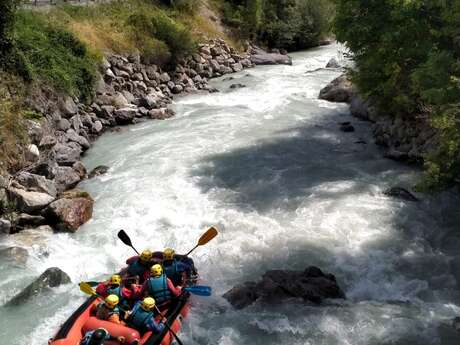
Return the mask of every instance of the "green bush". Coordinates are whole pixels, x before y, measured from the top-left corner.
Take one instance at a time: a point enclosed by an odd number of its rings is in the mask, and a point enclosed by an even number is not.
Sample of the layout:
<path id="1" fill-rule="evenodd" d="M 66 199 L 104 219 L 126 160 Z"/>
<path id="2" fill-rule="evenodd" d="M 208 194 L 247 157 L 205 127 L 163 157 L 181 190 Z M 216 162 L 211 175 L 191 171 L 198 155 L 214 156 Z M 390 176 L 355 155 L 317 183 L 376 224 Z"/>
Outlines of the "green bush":
<path id="1" fill-rule="evenodd" d="M 354 81 L 362 92 L 376 100 L 379 107 L 388 114 L 403 117 L 412 117 L 423 114 L 439 134 L 439 144 L 435 151 L 428 154 L 425 161 L 426 177 L 422 185 L 431 188 L 447 185 L 454 182 L 458 182 L 460 169 L 460 113 L 457 108 L 460 97 L 460 1 L 440 2 L 428 2 L 385 0 L 335 0 L 337 7 L 337 15 L 335 21 L 335 30 L 338 40 L 346 43 L 353 52 L 357 69 L 353 74 Z"/>
<path id="2" fill-rule="evenodd" d="M 49 83 L 58 90 L 79 97 L 83 100 L 91 100 L 96 79 L 97 59 L 89 53 L 84 45 L 71 33 L 65 29 L 48 23 L 38 14 L 25 11 L 19 11 L 15 25 L 15 58 L 21 75 L 26 79 Z"/>
<path id="3" fill-rule="evenodd" d="M 245 38 L 255 39 L 270 47 L 284 48 L 290 50 L 298 50 L 307 48 L 318 45 L 320 39 L 329 32 L 330 22 L 333 16 L 333 7 L 328 0 L 227 0 L 219 4 L 226 24 L 232 26 L 237 29 L 240 35 Z"/>
<path id="4" fill-rule="evenodd" d="M 166 43 L 171 53 L 172 60 L 175 61 L 182 57 L 193 53 L 196 49 L 196 45 L 188 29 L 181 24 L 168 17 L 166 14 L 158 13 L 151 18 L 152 28 L 152 33 L 157 39 Z"/>

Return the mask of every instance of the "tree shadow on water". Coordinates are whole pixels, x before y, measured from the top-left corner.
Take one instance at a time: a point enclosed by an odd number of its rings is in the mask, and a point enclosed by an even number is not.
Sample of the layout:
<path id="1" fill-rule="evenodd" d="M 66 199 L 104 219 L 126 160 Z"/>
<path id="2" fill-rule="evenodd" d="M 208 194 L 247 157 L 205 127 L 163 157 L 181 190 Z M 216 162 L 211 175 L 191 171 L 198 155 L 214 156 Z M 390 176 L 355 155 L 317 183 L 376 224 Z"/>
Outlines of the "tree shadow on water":
<path id="1" fill-rule="evenodd" d="M 231 151 L 205 157 L 191 174 L 198 179 L 197 183 L 205 194 L 215 188 L 226 190 L 224 202 L 232 204 L 243 211 L 255 210 L 264 213 L 276 208 L 294 210 L 303 199 L 307 197 L 321 185 L 331 183 L 353 183 L 355 188 L 346 192 L 361 192 L 370 181 L 377 181 L 379 175 L 386 175 L 394 169 L 393 163 L 379 158 L 378 151 L 373 145 L 364 145 L 356 144 L 358 137 L 354 134 L 343 133 L 339 131 L 337 124 L 324 126 L 308 125 L 293 128 L 276 133 L 270 138 L 260 140 L 250 146 L 238 148 Z"/>

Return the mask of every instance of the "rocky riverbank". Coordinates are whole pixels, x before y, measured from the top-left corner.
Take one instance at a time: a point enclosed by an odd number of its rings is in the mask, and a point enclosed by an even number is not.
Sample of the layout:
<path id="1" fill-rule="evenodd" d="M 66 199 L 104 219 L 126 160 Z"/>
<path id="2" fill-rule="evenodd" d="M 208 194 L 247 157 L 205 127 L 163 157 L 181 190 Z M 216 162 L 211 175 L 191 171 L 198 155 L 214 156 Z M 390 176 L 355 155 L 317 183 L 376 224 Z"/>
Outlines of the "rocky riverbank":
<path id="1" fill-rule="evenodd" d="M 197 53 L 184 59 L 177 64 L 174 70 L 166 71 L 155 65 L 143 65 L 138 54 L 127 56 L 111 55 L 104 58 L 101 68 L 101 74 L 94 100 L 91 104 L 80 103 L 75 99 L 44 89 L 37 90 L 28 100 L 29 107 L 43 116 L 41 121 L 27 120 L 29 143 L 25 157 L 27 161 L 26 168 L 13 175 L 0 177 L 0 232 L 11 234 L 27 229 L 51 228 L 55 231 L 64 232 L 73 232 L 91 218 L 94 201 L 88 193 L 74 189 L 80 181 L 99 172 L 89 174 L 80 159 L 83 154 L 102 133 L 118 126 L 132 124 L 148 119 L 162 120 L 175 115 L 168 107 L 175 95 L 200 91 L 209 92 L 217 92 L 208 86 L 208 79 L 240 71 L 258 64 L 291 64 L 291 59 L 278 51 L 269 53 L 257 47 L 250 46 L 246 53 L 240 53 L 224 41 L 219 39 L 200 44 Z"/>
<path id="2" fill-rule="evenodd" d="M 437 144 L 436 133 L 423 115 L 411 118 L 404 118 L 396 117 L 377 111 L 371 100 L 365 100 L 359 93 L 349 79 L 345 73 L 334 80 L 320 91 L 319 98 L 333 102 L 345 102 L 350 104 L 350 111 L 352 115 L 360 119 L 372 122 L 374 135 L 376 144 L 386 148 L 385 156 L 395 160 L 421 163 L 424 156 L 435 148 Z"/>

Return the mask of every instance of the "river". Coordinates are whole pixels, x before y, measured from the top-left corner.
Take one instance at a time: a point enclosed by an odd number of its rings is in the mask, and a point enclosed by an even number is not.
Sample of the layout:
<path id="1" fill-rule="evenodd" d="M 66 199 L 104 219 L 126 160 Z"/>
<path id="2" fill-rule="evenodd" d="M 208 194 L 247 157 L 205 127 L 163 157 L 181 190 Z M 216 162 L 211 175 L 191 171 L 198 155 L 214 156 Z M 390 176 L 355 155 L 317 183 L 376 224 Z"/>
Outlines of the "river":
<path id="1" fill-rule="evenodd" d="M 31 255 L 26 268 L 1 262 L 0 279 L 1 303 L 6 301 L 47 267 L 58 266 L 70 275 L 73 281 L 102 279 L 120 267 L 133 252 L 117 240 L 117 230 L 126 229 L 138 249 L 160 250 L 168 246 L 184 253 L 192 248 L 201 234 L 212 224 L 221 231 L 216 239 L 193 253 L 203 283 L 214 287 L 214 296 L 207 298 L 194 297 L 194 307 L 180 336 L 186 345 L 299 344 L 323 345 L 456 344 L 449 333 L 451 320 L 460 314 L 460 249 L 460 198 L 451 193 L 423 197 L 418 204 L 390 198 L 381 194 L 386 188 L 396 185 L 411 186 L 421 174 L 418 170 L 383 158 L 381 149 L 374 145 L 369 124 L 352 118 L 346 104 L 335 104 L 317 99 L 319 90 L 339 74 L 338 70 L 322 69 L 330 58 L 337 56 L 338 46 L 332 45 L 293 54 L 293 66 L 273 66 L 259 67 L 211 81 L 221 93 L 190 95 L 177 98 L 174 104 L 177 116 L 164 121 L 144 122 L 101 137 L 89 151 L 84 160 L 89 169 L 101 164 L 110 166 L 109 174 L 82 183 L 80 187 L 90 192 L 96 201 L 93 219 L 74 234 L 24 234 L 0 239 L 5 246 L 24 242 Z M 331 301 L 321 306 L 287 303 L 271 306 L 256 304 L 240 311 L 234 309 L 220 296 L 237 283 L 257 279 L 268 269 L 303 269 L 311 264 L 335 275 L 349 298 L 345 301 Z M 1 308 L 0 333 L 3 345 L 42 345 L 84 299 L 76 284 L 61 286 L 19 308 Z M 339 123 L 350 120 L 356 129 L 354 133 L 341 133 Z M 245 88 L 229 89 L 235 83 L 245 84 Z"/>

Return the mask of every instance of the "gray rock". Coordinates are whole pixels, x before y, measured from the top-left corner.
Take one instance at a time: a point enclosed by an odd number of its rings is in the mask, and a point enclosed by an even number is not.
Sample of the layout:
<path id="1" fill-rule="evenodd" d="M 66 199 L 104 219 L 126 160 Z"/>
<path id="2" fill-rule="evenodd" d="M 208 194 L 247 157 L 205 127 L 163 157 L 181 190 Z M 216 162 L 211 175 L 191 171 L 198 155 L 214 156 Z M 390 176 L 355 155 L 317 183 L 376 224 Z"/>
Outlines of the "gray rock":
<path id="1" fill-rule="evenodd" d="M 253 64 L 258 65 L 278 65 L 276 64 L 292 65 L 292 60 L 289 56 L 280 54 L 272 53 L 265 53 L 261 54 L 251 55 L 250 59 Z"/>
<path id="2" fill-rule="evenodd" d="M 219 72 L 221 68 L 220 64 L 215 60 L 211 60 L 210 62 L 210 66 L 214 72 Z"/>
<path id="3" fill-rule="evenodd" d="M 63 118 L 64 119 L 61 119 L 57 122 L 56 127 L 58 130 L 65 131 L 71 127 L 71 123 L 67 119 Z"/>
<path id="4" fill-rule="evenodd" d="M 27 191 L 11 187 L 8 189 L 9 199 L 16 205 L 17 209 L 23 212 L 28 213 L 34 213 L 39 211 L 56 199 L 48 194 L 44 193 L 31 191 Z"/>
<path id="5" fill-rule="evenodd" d="M 74 115 L 70 120 L 72 128 L 77 132 L 75 133 L 79 133 L 81 127 L 82 129 L 83 125 L 80 115 L 76 114 L 78 115 Z"/>
<path id="6" fill-rule="evenodd" d="M 352 83 L 348 79 L 346 75 L 341 75 L 330 83 L 320 91 L 319 98 L 322 99 L 333 102 L 349 102 L 354 94 L 355 92 Z"/>
<path id="7" fill-rule="evenodd" d="M 228 88 L 233 89 L 244 88 L 247 86 L 245 85 L 240 83 L 236 83 L 236 84 L 229 85 L 231 86 Z"/>
<path id="8" fill-rule="evenodd" d="M 327 62 L 326 68 L 340 68 L 341 66 L 337 60 L 335 58 L 331 58 L 328 63 Z"/>
<path id="9" fill-rule="evenodd" d="M 275 270 L 267 271 L 259 282 L 248 282 L 234 287 L 223 295 L 236 309 L 241 309 L 259 300 L 264 303 L 268 303 L 272 304 L 281 303 L 290 298 L 298 298 L 318 304 L 327 298 L 341 299 L 345 299 L 345 294 L 338 285 L 335 278 L 332 274 L 324 274 L 319 268 L 311 266 L 303 271 Z"/>
<path id="10" fill-rule="evenodd" d="M 2 261 L 5 260 L 12 261 L 18 264 L 23 265 L 26 263 L 29 256 L 28 252 L 26 249 L 19 247 L 16 246 L 12 247 L 4 248 L 0 249 L 0 257 Z"/>
<path id="11" fill-rule="evenodd" d="M 360 95 L 356 94 L 355 94 L 351 96 L 350 105 L 350 111 L 352 115 L 363 120 L 367 120 L 370 121 L 375 122 L 376 119 L 374 115 L 374 110 L 372 109 L 370 100 L 364 100 Z"/>
<path id="12" fill-rule="evenodd" d="M 78 161 L 73 164 L 72 169 L 76 171 L 79 175 L 81 179 L 82 179 L 86 178 L 87 174 L 87 170 L 83 163 L 80 161 Z"/>
<path id="13" fill-rule="evenodd" d="M 243 70 L 243 65 L 240 63 L 235 63 L 231 65 L 232 70 L 235 72 L 239 72 Z"/>
<path id="14" fill-rule="evenodd" d="M 88 178 L 92 178 L 98 176 L 100 176 L 107 173 L 109 169 L 109 167 L 108 166 L 100 165 L 95 168 L 89 173 Z"/>
<path id="15" fill-rule="evenodd" d="M 393 147 L 391 147 L 385 152 L 384 157 L 390 159 L 400 162 L 404 162 L 409 161 L 410 158 L 408 152 L 401 151 Z M 385 143 L 389 141 L 385 139 L 384 140 Z"/>
<path id="16" fill-rule="evenodd" d="M 99 134 L 102 130 L 103 129 L 103 125 L 102 125 L 101 121 L 95 121 L 92 127 L 92 131 L 97 134 Z"/>
<path id="17" fill-rule="evenodd" d="M 115 118 L 117 124 L 122 125 L 129 124 L 133 123 L 134 118 L 136 117 L 137 109 L 135 108 L 126 107 L 126 108 L 119 109 L 115 110 L 114 114 L 114 118 Z"/>
<path id="18" fill-rule="evenodd" d="M 55 156 L 56 162 L 60 165 L 70 166 L 74 164 L 80 158 L 82 151 L 80 145 L 74 142 L 70 142 L 65 145 L 60 143 L 58 143 L 53 147 L 53 151 Z"/>
<path id="19" fill-rule="evenodd" d="M 183 92 L 184 88 L 180 85 L 176 85 L 172 88 L 172 92 L 175 94 L 178 94 L 182 92 Z"/>
<path id="20" fill-rule="evenodd" d="M 71 281 L 69 276 L 64 272 L 58 268 L 54 267 L 53 268 L 49 268 L 33 282 L 11 300 L 4 305 L 9 306 L 16 306 L 25 303 L 29 299 L 35 296 L 39 295 L 50 288 L 57 287 L 61 285 L 70 283 Z"/>
<path id="21" fill-rule="evenodd" d="M 58 103 L 58 107 L 61 112 L 62 116 L 66 118 L 70 118 L 78 112 L 78 108 L 76 104 L 71 97 L 67 96 L 68 97 L 61 98 Z"/>
<path id="22" fill-rule="evenodd" d="M 35 227 L 40 226 L 45 224 L 46 222 L 45 218 L 39 215 L 31 215 L 23 213 L 20 213 L 16 220 L 16 225 L 20 227 Z"/>
<path id="23" fill-rule="evenodd" d="M 88 193 L 78 190 L 72 190 L 64 193 L 62 198 L 55 201 L 48 206 L 42 213 L 49 223 L 55 226 L 58 231 L 67 232 L 73 232 L 77 231 L 79 227 L 88 221 L 92 216 L 94 201 L 89 195 Z"/>
<path id="24" fill-rule="evenodd" d="M 158 96 L 154 94 L 150 94 L 146 96 L 142 98 L 141 97 L 140 103 L 139 105 L 146 108 L 146 109 L 150 110 L 158 107 L 158 104 L 160 100 Z"/>
<path id="25" fill-rule="evenodd" d="M 39 147 L 43 149 L 48 150 L 52 148 L 57 142 L 57 141 L 55 137 L 50 135 L 47 135 L 43 137 L 39 144 Z"/>
<path id="26" fill-rule="evenodd" d="M 170 81 L 171 79 L 168 73 L 164 72 L 166 73 L 162 73 L 159 77 L 159 81 L 162 83 L 166 83 Z"/>
<path id="27" fill-rule="evenodd" d="M 23 171 L 18 174 L 14 179 L 19 182 L 22 186 L 26 187 L 27 189 L 31 191 L 47 193 L 51 196 L 56 197 L 57 193 L 55 182 L 42 176 Z"/>
<path id="28" fill-rule="evenodd" d="M 77 143 L 85 150 L 89 149 L 91 145 L 90 144 L 88 140 L 84 137 L 80 135 L 79 135 L 72 129 L 68 129 L 66 133 L 66 136 L 68 140 L 69 141 Z"/>
<path id="29" fill-rule="evenodd" d="M 38 148 L 35 144 L 31 144 L 27 146 L 25 152 L 24 151 L 26 161 L 29 162 L 36 162 L 38 161 L 40 157 L 40 153 Z"/>
<path id="30" fill-rule="evenodd" d="M 73 188 L 80 182 L 81 178 L 79 173 L 75 171 L 72 167 L 63 166 L 55 169 L 55 181 L 58 193 L 60 193 L 68 189 Z"/>
<path id="31" fill-rule="evenodd" d="M 114 114 L 115 107 L 110 105 L 104 105 L 100 107 L 101 109 L 100 113 L 97 114 L 102 118 L 107 119 L 111 119 L 113 116 L 113 112 Z"/>
<path id="32" fill-rule="evenodd" d="M 383 194 L 384 194 L 388 196 L 398 198 L 403 200 L 415 202 L 420 200 L 419 199 L 406 189 L 401 187 L 393 187 L 384 191 Z"/>
<path id="33" fill-rule="evenodd" d="M 30 120 L 26 120 L 27 131 L 30 142 L 34 144 L 38 144 L 42 138 L 44 133 L 43 129 L 40 124 L 39 122 L 34 121 Z"/>
<path id="34" fill-rule="evenodd" d="M 340 130 L 344 132 L 354 132 L 355 130 L 354 126 L 352 126 L 352 125 L 348 123 L 349 124 L 343 124 L 340 126 Z"/>
<path id="35" fill-rule="evenodd" d="M 172 110 L 165 108 L 161 108 L 159 109 L 154 109 L 149 111 L 149 116 L 153 119 L 159 119 L 161 120 L 172 117 L 174 114 Z"/>
<path id="36" fill-rule="evenodd" d="M 1 233 L 10 234 L 11 232 L 11 223 L 10 221 L 6 219 L 0 218 L 0 231 Z"/>

